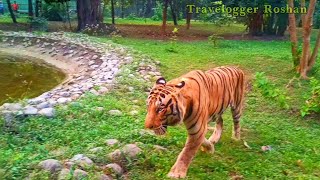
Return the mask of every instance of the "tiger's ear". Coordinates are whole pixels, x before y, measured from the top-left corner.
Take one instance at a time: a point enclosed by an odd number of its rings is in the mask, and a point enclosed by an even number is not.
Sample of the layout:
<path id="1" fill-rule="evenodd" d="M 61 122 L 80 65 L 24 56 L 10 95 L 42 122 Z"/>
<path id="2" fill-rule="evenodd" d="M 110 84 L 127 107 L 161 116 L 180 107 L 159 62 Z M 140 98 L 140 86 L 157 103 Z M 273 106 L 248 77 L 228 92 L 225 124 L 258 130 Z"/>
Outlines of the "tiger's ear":
<path id="1" fill-rule="evenodd" d="M 165 85 L 166 84 L 166 80 L 162 77 L 160 77 L 156 82 L 157 85 Z"/>
<path id="2" fill-rule="evenodd" d="M 180 88 L 184 87 L 185 85 L 185 81 L 181 81 L 179 84 L 175 85 L 175 87 Z"/>

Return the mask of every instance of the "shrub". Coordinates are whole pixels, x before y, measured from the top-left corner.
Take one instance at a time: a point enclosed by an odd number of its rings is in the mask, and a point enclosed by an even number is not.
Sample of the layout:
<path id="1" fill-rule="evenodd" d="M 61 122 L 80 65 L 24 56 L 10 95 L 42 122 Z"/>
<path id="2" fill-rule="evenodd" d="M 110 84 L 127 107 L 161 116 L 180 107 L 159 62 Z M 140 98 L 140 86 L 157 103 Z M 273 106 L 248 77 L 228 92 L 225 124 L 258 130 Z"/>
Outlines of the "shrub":
<path id="1" fill-rule="evenodd" d="M 303 117 L 312 113 L 320 113 L 320 81 L 314 78 L 311 78 L 310 85 L 311 83 L 311 93 L 309 94 L 305 103 L 302 107 L 300 111 L 301 112 L 301 116 Z"/>
<path id="2" fill-rule="evenodd" d="M 177 40 L 178 40 L 177 36 L 179 28 L 178 30 L 178 28 L 174 28 L 173 32 L 172 30 L 172 35 L 170 39 L 170 47 L 166 49 L 169 53 L 170 52 L 177 53 L 178 51 L 176 50 L 177 44 Z"/>
<path id="3" fill-rule="evenodd" d="M 255 75 L 254 87 L 258 89 L 263 96 L 277 102 L 281 108 L 289 109 L 289 106 L 288 101 L 289 97 L 287 97 L 286 92 L 278 88 L 277 87 L 277 86 L 269 81 L 265 75 L 265 73 L 263 72 L 257 72 Z"/>
<path id="4" fill-rule="evenodd" d="M 209 43 L 214 45 L 214 47 L 217 47 L 218 46 L 218 42 L 224 38 L 220 36 L 219 36 L 216 34 L 212 34 L 212 35 L 208 37 L 208 41 Z"/>
<path id="5" fill-rule="evenodd" d="M 132 14 L 129 14 L 126 18 L 130 20 L 134 20 L 138 19 L 138 18 L 135 13 L 130 13 Z"/>
<path id="6" fill-rule="evenodd" d="M 30 18 L 30 23 L 33 30 L 40 31 L 48 31 L 48 22 L 46 18 L 42 17 L 36 17 L 31 19 Z"/>
<path id="7" fill-rule="evenodd" d="M 66 18 L 67 16 L 65 7 L 62 4 L 58 3 L 50 3 L 52 4 L 45 3 L 43 6 L 43 12 L 42 16 L 46 18 L 47 18 L 48 21 L 66 21 Z"/>

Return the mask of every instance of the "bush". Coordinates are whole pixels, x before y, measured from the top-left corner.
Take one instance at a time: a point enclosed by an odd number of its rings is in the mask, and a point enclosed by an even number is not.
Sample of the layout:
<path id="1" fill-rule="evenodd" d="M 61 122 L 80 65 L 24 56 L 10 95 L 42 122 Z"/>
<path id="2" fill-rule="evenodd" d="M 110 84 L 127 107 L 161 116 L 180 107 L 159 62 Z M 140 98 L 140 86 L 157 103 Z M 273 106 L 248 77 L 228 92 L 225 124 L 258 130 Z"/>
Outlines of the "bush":
<path id="1" fill-rule="evenodd" d="M 320 113 L 320 81 L 314 78 L 311 78 L 310 85 L 311 83 L 311 93 L 309 94 L 305 103 L 302 107 L 300 113 L 301 111 L 301 116 L 303 117 L 312 113 Z"/>
<path id="2" fill-rule="evenodd" d="M 258 89 L 264 97 L 271 99 L 273 101 L 277 102 L 281 108 L 289 109 L 289 105 L 288 103 L 289 97 L 287 97 L 286 92 L 277 88 L 277 86 L 269 81 L 265 75 L 265 73 L 263 72 L 257 72 L 255 75 L 254 87 Z"/>
<path id="3" fill-rule="evenodd" d="M 127 18 L 127 19 L 131 20 L 135 20 L 138 19 L 138 18 L 135 13 L 132 13 L 128 15 Z"/>
<path id="4" fill-rule="evenodd" d="M 163 8 L 161 3 L 159 2 L 157 2 L 157 4 L 155 8 L 152 10 L 154 10 L 154 14 L 151 18 L 152 20 L 157 21 L 162 20 L 162 14 Z"/>
<path id="5" fill-rule="evenodd" d="M 45 3 L 43 6 L 43 12 L 42 16 L 46 18 L 47 18 L 48 21 L 66 21 L 67 14 L 66 11 L 65 7 L 62 4 L 58 3 L 53 3 L 49 4 Z"/>
<path id="6" fill-rule="evenodd" d="M 40 31 L 48 31 L 48 22 L 46 18 L 40 17 L 34 17 L 36 18 L 32 18 L 30 21 L 31 26 L 33 30 Z"/>
<path id="7" fill-rule="evenodd" d="M 213 34 L 209 36 L 208 39 L 208 41 L 211 45 L 212 43 L 214 47 L 217 47 L 218 46 L 218 42 L 224 38 L 216 34 Z"/>

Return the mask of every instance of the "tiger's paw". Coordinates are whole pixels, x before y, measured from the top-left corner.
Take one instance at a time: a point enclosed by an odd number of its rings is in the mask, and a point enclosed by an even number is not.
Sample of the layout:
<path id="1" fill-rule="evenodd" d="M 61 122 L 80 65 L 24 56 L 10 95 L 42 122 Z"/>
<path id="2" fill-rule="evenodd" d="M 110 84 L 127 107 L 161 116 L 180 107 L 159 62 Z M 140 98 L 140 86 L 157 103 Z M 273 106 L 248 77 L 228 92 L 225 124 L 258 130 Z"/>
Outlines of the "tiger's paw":
<path id="1" fill-rule="evenodd" d="M 169 172 L 167 176 L 170 178 L 178 179 L 179 178 L 185 178 L 186 176 L 186 172 L 179 171 L 181 172 L 178 171 L 176 172 Z"/>
<path id="2" fill-rule="evenodd" d="M 213 145 L 211 147 L 207 147 L 201 146 L 201 151 L 206 153 L 213 154 L 214 154 L 215 150 L 215 149 Z"/>
<path id="3" fill-rule="evenodd" d="M 232 135 L 232 139 L 235 141 L 240 141 L 241 140 L 240 135 Z"/>

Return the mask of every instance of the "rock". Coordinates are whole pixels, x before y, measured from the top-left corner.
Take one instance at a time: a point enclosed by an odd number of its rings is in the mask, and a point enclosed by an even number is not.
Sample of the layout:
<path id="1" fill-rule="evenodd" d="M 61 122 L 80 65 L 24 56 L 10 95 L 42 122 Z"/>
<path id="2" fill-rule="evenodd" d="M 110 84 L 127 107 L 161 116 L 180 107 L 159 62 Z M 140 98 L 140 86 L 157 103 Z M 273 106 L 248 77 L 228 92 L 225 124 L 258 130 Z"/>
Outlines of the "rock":
<path id="1" fill-rule="evenodd" d="M 32 99 L 30 99 L 28 100 L 28 104 L 34 105 L 39 104 L 45 101 L 45 99 L 40 97 Z"/>
<path id="2" fill-rule="evenodd" d="M 96 110 L 99 111 L 104 111 L 104 108 L 102 107 L 96 107 Z"/>
<path id="3" fill-rule="evenodd" d="M 272 149 L 273 148 L 269 145 L 265 146 L 263 146 L 262 145 L 261 150 L 265 152 L 266 151 L 271 151 Z"/>
<path id="4" fill-rule="evenodd" d="M 94 62 L 96 61 L 89 61 L 88 65 L 90 66 L 96 63 Z"/>
<path id="5" fill-rule="evenodd" d="M 138 114 L 140 113 L 136 110 L 132 110 L 134 111 L 130 111 L 129 114 L 133 116 Z"/>
<path id="6" fill-rule="evenodd" d="M 50 107 L 50 103 L 48 102 L 43 102 L 37 105 L 38 110 L 39 109 L 48 108 Z"/>
<path id="7" fill-rule="evenodd" d="M 73 177 L 75 180 L 80 180 L 86 178 L 88 175 L 88 173 L 82 170 L 78 169 L 77 168 L 74 172 Z"/>
<path id="8" fill-rule="evenodd" d="M 4 110 L 6 111 L 2 111 L 1 114 L 5 122 L 4 123 L 5 126 L 8 127 L 12 127 L 14 123 L 15 119 L 14 114 L 10 111 Z"/>
<path id="9" fill-rule="evenodd" d="M 49 118 L 54 117 L 55 113 L 55 109 L 53 108 L 43 108 L 45 109 L 41 109 L 38 113 L 39 114 L 45 116 Z"/>
<path id="10" fill-rule="evenodd" d="M 51 106 L 55 106 L 57 103 L 57 101 L 52 99 L 51 99 L 47 102 L 49 102 Z"/>
<path id="11" fill-rule="evenodd" d="M 167 151 L 168 149 L 163 147 L 159 145 L 155 145 L 153 146 L 156 150 L 161 151 Z"/>
<path id="12" fill-rule="evenodd" d="M 64 166 L 69 169 L 70 169 L 76 164 L 73 162 L 68 161 L 64 163 Z"/>
<path id="13" fill-rule="evenodd" d="M 64 169 L 63 168 L 59 174 L 58 179 L 59 180 L 67 180 L 71 178 L 71 174 L 69 169 L 65 168 Z"/>
<path id="14" fill-rule="evenodd" d="M 91 59 L 94 60 L 98 59 L 98 56 L 97 55 L 93 55 Z"/>
<path id="15" fill-rule="evenodd" d="M 108 89 L 105 87 L 100 87 L 98 91 L 100 94 L 104 94 L 108 92 Z"/>
<path id="16" fill-rule="evenodd" d="M 95 89 L 91 89 L 90 92 L 94 95 L 98 96 L 99 94 Z"/>
<path id="17" fill-rule="evenodd" d="M 89 150 L 89 152 L 94 153 L 98 153 L 102 151 L 104 149 L 101 147 L 95 147 L 97 148 L 93 148 Z"/>
<path id="18" fill-rule="evenodd" d="M 70 97 L 71 95 L 71 93 L 69 92 L 62 92 L 59 94 L 63 97 Z"/>
<path id="19" fill-rule="evenodd" d="M 115 163 L 111 163 L 113 164 L 109 164 L 105 166 L 106 168 L 110 169 L 115 173 L 120 176 L 123 174 L 123 170 L 121 166 Z"/>
<path id="20" fill-rule="evenodd" d="M 123 113 L 119 110 L 112 110 L 108 111 L 108 114 L 115 116 L 121 116 L 122 114 Z"/>
<path id="21" fill-rule="evenodd" d="M 3 105 L 4 109 L 8 110 L 9 111 L 14 111 L 12 112 L 18 111 L 22 109 L 22 105 L 19 103 L 6 103 L 4 104 Z"/>
<path id="22" fill-rule="evenodd" d="M 128 90 L 131 92 L 135 91 L 134 90 L 134 88 L 132 87 L 128 87 Z"/>
<path id="23" fill-rule="evenodd" d="M 93 161 L 89 158 L 82 154 L 78 154 L 76 155 L 69 161 L 74 162 L 80 165 L 81 166 L 89 166 L 93 165 Z"/>
<path id="24" fill-rule="evenodd" d="M 60 98 L 56 101 L 60 104 L 64 104 L 72 100 L 69 98 L 62 98 L 64 97 Z"/>
<path id="25" fill-rule="evenodd" d="M 27 106 L 24 108 L 24 112 L 22 112 L 26 115 L 36 115 L 38 113 L 38 109 L 34 108 L 36 107 L 31 106 Z"/>
<path id="26" fill-rule="evenodd" d="M 112 176 L 108 175 L 102 174 L 99 179 L 100 180 L 113 180 Z"/>
<path id="27" fill-rule="evenodd" d="M 111 162 L 117 163 L 121 163 L 121 162 L 126 160 L 125 157 L 124 157 L 119 149 L 116 149 L 116 150 L 108 154 L 108 158 L 109 158 Z"/>
<path id="28" fill-rule="evenodd" d="M 106 145 L 110 146 L 114 146 L 114 145 L 119 143 L 120 142 L 116 139 L 108 139 L 107 141 L 106 139 L 106 143 L 105 141 Z"/>
<path id="29" fill-rule="evenodd" d="M 39 163 L 39 167 L 43 169 L 44 170 L 52 172 L 50 173 L 55 173 L 61 170 L 62 169 L 62 165 L 61 164 L 58 160 L 52 159 L 47 159 L 49 160 L 45 160 Z"/>
<path id="30" fill-rule="evenodd" d="M 125 145 L 122 149 L 122 151 L 126 157 L 128 157 L 132 159 L 135 159 L 140 152 L 142 152 L 142 150 L 135 144 L 129 144 Z"/>
<path id="31" fill-rule="evenodd" d="M 154 131 L 143 129 L 142 128 L 139 132 L 140 135 L 143 136 L 147 136 L 145 135 L 149 136 L 152 135 L 150 136 L 155 136 L 155 135 Z"/>

